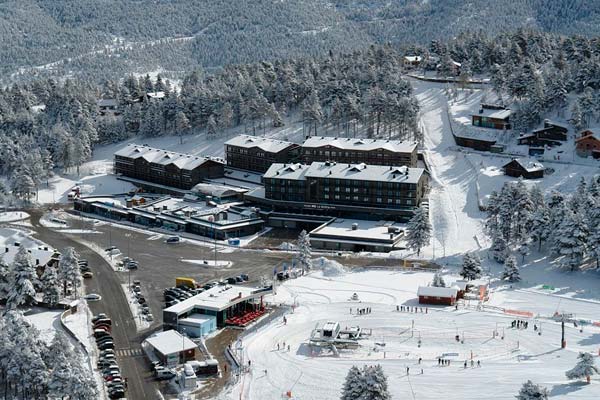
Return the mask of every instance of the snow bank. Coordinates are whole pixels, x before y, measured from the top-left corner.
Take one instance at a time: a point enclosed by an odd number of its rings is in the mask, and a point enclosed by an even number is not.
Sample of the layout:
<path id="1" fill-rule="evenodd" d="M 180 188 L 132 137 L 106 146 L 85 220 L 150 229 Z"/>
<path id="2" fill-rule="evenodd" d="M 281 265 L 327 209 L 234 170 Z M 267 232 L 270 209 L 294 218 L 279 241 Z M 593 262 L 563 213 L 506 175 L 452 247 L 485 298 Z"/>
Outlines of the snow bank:
<path id="1" fill-rule="evenodd" d="M 290 251 L 295 250 L 293 251 L 297 250 L 297 246 L 291 243 L 287 242 L 282 242 L 278 247 L 278 249 L 283 250 Z"/>
<path id="2" fill-rule="evenodd" d="M 336 261 L 328 259 L 324 257 L 320 257 L 320 258 L 313 260 L 313 267 L 322 271 L 323 276 L 329 277 L 340 276 L 347 274 L 347 269 L 343 265 Z"/>
<path id="3" fill-rule="evenodd" d="M 9 212 L 4 212 L 0 213 L 0 222 L 2 222 L 6 223 L 24 220 L 25 219 L 27 219 L 31 216 L 27 213 L 22 211 L 7 211 Z"/>

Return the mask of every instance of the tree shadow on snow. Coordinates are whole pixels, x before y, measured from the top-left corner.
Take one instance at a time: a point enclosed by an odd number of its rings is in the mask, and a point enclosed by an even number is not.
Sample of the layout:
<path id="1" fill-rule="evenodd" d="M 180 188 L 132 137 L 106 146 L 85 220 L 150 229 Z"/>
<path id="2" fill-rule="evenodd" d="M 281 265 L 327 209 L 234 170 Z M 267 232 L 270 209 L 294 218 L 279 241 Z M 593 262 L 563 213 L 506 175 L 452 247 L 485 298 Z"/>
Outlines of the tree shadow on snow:
<path id="1" fill-rule="evenodd" d="M 600 344 L 600 334 L 596 333 L 588 337 L 583 339 L 578 342 L 579 345 L 586 346 L 595 345 Z"/>
<path id="2" fill-rule="evenodd" d="M 568 395 L 573 392 L 580 390 L 586 386 L 587 384 L 583 382 L 572 382 L 574 383 L 569 383 L 554 385 L 550 391 L 550 396 Z"/>

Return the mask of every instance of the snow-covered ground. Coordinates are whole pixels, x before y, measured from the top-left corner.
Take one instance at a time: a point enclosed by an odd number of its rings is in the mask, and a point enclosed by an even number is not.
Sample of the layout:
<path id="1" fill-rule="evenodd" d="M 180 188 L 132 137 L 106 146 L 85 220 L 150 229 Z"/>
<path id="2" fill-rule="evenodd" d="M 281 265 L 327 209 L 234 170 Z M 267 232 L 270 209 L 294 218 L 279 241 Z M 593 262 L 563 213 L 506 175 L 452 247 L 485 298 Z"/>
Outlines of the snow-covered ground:
<path id="1" fill-rule="evenodd" d="M 21 211 L 7 211 L 5 212 L 1 212 L 0 215 L 0 223 L 9 223 L 19 221 L 21 221 L 29 218 L 29 214 L 25 212 Z"/>
<path id="2" fill-rule="evenodd" d="M 503 175 L 501 167 L 511 160 L 504 156 L 457 147 L 451 134 L 447 110 L 450 109 L 452 117 L 466 121 L 468 115 L 477 109 L 484 93 L 478 90 L 463 92 L 450 106 L 444 90 L 444 84 L 412 80 L 414 90 L 421 107 L 421 119 L 420 124 L 425 136 L 424 145 L 425 156 L 431 169 L 431 192 L 429 201 L 433 231 L 433 244 L 422 250 L 422 257 L 427 258 L 448 257 L 482 249 L 488 247 L 489 243 L 483 231 L 484 213 L 479 210 L 478 199 L 485 203 L 487 197 L 493 190 L 500 190 L 504 183 L 516 179 Z M 588 178 L 599 172 L 597 162 L 578 158 L 576 164 L 560 162 L 551 159 L 543 162 L 555 171 L 539 180 L 525 181 L 529 185 L 537 184 L 546 193 L 556 189 L 568 194 L 575 189 L 581 177 Z M 572 142 L 559 147 L 565 147 L 565 153 L 572 153 Z M 404 251 L 394 253 L 390 256 L 405 256 L 410 252 Z M 511 151 L 523 151 L 522 146 L 512 146 Z"/>
<path id="3" fill-rule="evenodd" d="M 54 338 L 55 332 L 62 329 L 60 322 L 60 317 L 63 311 L 61 310 L 34 309 L 33 312 L 26 315 L 27 320 L 31 322 L 40 332 L 40 339 L 41 339 L 48 344 L 50 344 Z"/>
<path id="4" fill-rule="evenodd" d="M 549 295 L 503 287 L 501 291 L 491 293 L 491 304 L 497 307 L 530 311 L 541 315 L 535 320 L 531 319 L 527 330 L 519 330 L 509 327 L 514 317 L 494 311 L 477 311 L 473 308 L 431 307 L 418 313 L 396 312 L 396 305 L 417 306 L 416 292 L 418 285 L 429 284 L 434 274 L 423 272 L 414 273 L 379 270 L 368 270 L 326 278 L 320 271 L 280 285 L 272 301 L 276 303 L 296 304 L 294 312 L 286 315 L 287 324 L 278 319 L 242 340 L 244 359 L 251 361 L 252 368 L 222 398 L 245 399 L 277 399 L 289 390 L 295 399 L 329 399 L 338 398 L 346 373 L 352 365 L 381 364 L 387 376 L 390 392 L 395 399 L 463 399 L 467 398 L 512 399 L 524 381 L 529 379 L 548 388 L 554 399 L 592 399 L 600 396 L 600 382 L 596 380 L 590 385 L 568 382 L 563 373 L 574 366 L 578 350 L 597 354 L 600 344 L 600 328 L 588 326 L 581 332 L 570 324 L 566 330 L 567 349 L 559 350 L 560 326 L 549 318 L 556 310 L 573 312 L 582 318 L 599 318 L 600 303 L 565 299 L 561 302 Z M 357 326 L 372 334 L 361 341 L 357 350 L 340 350 L 339 356 L 308 346 L 308 339 L 316 324 L 336 320 L 343 327 Z M 450 366 L 439 366 L 437 358 L 444 356 L 452 361 Z M 357 315 L 356 308 L 372 308 L 369 314 Z M 533 329 L 534 322 L 539 326 L 541 320 L 543 334 L 539 336 Z M 470 367 L 471 357 L 482 366 Z M 464 339 L 464 343 L 454 340 L 457 333 Z M 446 276 L 446 283 L 451 283 L 456 276 Z M 470 360 L 467 369 L 463 367 L 464 360 Z M 356 292 L 358 300 L 349 299 Z M 499 334 L 494 338 L 496 328 Z"/>

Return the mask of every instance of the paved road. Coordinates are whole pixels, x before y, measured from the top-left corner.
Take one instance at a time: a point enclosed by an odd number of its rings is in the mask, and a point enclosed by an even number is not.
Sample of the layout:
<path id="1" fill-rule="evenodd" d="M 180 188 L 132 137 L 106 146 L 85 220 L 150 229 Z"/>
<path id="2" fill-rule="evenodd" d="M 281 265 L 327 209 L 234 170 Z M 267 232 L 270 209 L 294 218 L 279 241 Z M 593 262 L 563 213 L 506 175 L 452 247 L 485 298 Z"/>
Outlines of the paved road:
<path id="1" fill-rule="evenodd" d="M 127 398 L 132 399 L 158 399 L 156 388 L 140 345 L 141 339 L 136 331 L 136 327 L 125 296 L 121 288 L 121 282 L 118 276 L 107 262 L 95 252 L 65 235 L 39 225 L 39 219 L 42 213 L 38 210 L 30 210 L 31 220 L 39 239 L 60 250 L 70 246 L 75 248 L 83 259 L 87 259 L 94 274 L 94 278 L 85 280 L 87 293 L 97 293 L 102 296 L 102 300 L 98 302 L 91 302 L 90 307 L 93 313 L 105 312 L 113 319 L 113 335 L 118 356 L 118 360 L 123 376 L 128 379 L 128 389 Z"/>

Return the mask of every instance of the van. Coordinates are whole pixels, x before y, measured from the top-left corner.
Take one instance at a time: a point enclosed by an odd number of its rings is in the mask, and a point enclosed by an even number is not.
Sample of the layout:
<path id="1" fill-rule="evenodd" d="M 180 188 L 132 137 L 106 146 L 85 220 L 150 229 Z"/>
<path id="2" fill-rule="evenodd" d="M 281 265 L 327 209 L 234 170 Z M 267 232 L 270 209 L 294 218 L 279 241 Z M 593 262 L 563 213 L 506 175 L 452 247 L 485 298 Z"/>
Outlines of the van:
<path id="1" fill-rule="evenodd" d="M 175 375 L 175 373 L 169 369 L 162 368 L 158 367 L 160 368 L 156 368 L 156 378 L 159 380 L 165 380 L 173 378 Z"/>

